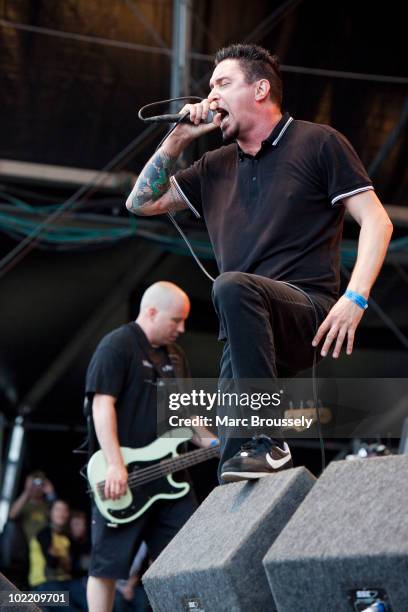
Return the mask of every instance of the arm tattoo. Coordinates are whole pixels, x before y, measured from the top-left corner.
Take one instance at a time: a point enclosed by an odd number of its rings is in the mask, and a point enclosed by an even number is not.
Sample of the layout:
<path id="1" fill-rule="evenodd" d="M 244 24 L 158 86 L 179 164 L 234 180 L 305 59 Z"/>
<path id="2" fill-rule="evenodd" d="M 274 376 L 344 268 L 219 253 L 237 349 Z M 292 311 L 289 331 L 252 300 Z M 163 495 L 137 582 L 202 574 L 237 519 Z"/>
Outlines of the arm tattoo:
<path id="1" fill-rule="evenodd" d="M 167 192 L 170 186 L 169 178 L 176 163 L 176 159 L 169 156 L 159 149 L 148 162 L 140 174 L 131 195 L 132 208 L 136 209 L 141 208 L 150 201 L 158 200 L 163 194 Z"/>

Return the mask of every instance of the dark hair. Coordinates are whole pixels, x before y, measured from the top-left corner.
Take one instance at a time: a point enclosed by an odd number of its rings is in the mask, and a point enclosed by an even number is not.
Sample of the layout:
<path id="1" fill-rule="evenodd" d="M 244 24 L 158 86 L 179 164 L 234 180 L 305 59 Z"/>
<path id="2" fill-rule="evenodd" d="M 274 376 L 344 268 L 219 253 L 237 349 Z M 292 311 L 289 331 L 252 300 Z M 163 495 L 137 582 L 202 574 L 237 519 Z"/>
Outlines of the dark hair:
<path id="1" fill-rule="evenodd" d="M 57 498 L 52 501 L 50 506 L 50 510 L 52 510 L 57 503 L 61 503 L 67 506 L 69 513 L 71 513 L 71 511 L 69 503 L 64 499 L 60 498 Z"/>
<path id="2" fill-rule="evenodd" d="M 270 84 L 270 98 L 281 107 L 282 101 L 282 81 L 279 66 L 279 58 L 275 55 L 270 54 L 266 49 L 254 44 L 233 44 L 219 50 L 215 56 L 214 62 L 216 66 L 223 61 L 227 59 L 237 59 L 244 74 L 247 83 L 252 83 L 260 79 L 267 79 Z"/>
<path id="3" fill-rule="evenodd" d="M 86 520 L 87 518 L 86 512 L 82 510 L 72 510 L 70 515 L 70 519 L 77 518 L 82 518 Z"/>

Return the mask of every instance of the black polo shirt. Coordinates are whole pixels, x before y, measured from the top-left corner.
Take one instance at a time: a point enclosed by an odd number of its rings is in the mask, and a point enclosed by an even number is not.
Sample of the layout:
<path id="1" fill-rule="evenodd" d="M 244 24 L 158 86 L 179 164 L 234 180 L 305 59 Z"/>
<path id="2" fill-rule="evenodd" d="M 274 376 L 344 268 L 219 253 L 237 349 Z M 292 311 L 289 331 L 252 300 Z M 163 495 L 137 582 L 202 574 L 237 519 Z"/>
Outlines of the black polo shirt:
<path id="1" fill-rule="evenodd" d="M 348 140 L 331 127 L 293 119 L 286 112 L 255 156 L 244 154 L 236 143 L 206 153 L 200 160 L 171 178 L 171 182 L 194 213 L 204 217 L 220 272 L 240 271 L 294 283 L 311 294 L 320 295 L 332 301 L 337 298 L 339 286 L 340 246 L 344 213 L 341 199 L 374 188 L 361 162 Z"/>

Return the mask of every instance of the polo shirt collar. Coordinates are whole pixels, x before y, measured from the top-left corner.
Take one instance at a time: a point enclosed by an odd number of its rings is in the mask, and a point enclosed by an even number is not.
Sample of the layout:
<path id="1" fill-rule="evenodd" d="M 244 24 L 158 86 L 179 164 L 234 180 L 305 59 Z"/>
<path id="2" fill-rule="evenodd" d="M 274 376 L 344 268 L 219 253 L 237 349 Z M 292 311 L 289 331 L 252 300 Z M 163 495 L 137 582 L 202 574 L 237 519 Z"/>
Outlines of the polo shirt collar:
<path id="1" fill-rule="evenodd" d="M 285 112 L 282 117 L 278 123 L 273 129 L 271 133 L 261 144 L 261 150 L 265 147 L 271 146 L 276 147 L 284 135 L 287 129 L 292 122 L 294 118 L 290 116 L 288 112 Z M 243 152 L 237 143 L 239 157 L 241 160 L 248 156 Z"/>
<path id="2" fill-rule="evenodd" d="M 262 144 L 268 143 L 275 147 L 280 141 L 293 119 L 288 112 L 283 114 L 281 119 L 278 123 L 274 128 L 271 133 Z"/>

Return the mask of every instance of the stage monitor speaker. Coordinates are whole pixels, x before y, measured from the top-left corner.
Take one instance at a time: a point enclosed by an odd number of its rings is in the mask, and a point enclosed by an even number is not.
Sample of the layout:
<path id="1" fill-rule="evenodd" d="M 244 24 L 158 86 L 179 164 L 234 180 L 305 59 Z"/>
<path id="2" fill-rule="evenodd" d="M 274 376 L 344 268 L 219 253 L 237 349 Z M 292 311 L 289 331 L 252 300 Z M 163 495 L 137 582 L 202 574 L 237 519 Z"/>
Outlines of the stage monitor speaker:
<path id="1" fill-rule="evenodd" d="M 385 609 L 394 612 L 408 612 L 408 456 L 389 456 L 332 462 L 283 530 L 264 558 L 264 564 L 278 612 L 320 611 L 347 612 L 369 608 L 370 599 L 383 599 L 386 603 Z"/>
<path id="2" fill-rule="evenodd" d="M 27 603 L 21 603 L 9 605 L 7 602 L 7 594 L 19 594 L 20 592 L 4 575 L 0 573 L 0 608 L 1 612 L 15 612 L 19 611 L 30 612 L 40 612 L 40 608 L 33 604 Z"/>
<path id="3" fill-rule="evenodd" d="M 216 487 L 143 576 L 143 582 L 154 612 L 237 612 L 274 611 L 275 607 L 262 563 L 265 553 L 312 487 L 316 479 L 303 467 L 281 472 L 258 480 L 233 483 Z"/>

